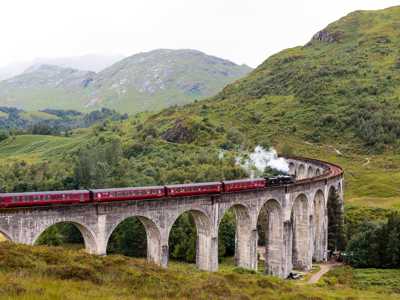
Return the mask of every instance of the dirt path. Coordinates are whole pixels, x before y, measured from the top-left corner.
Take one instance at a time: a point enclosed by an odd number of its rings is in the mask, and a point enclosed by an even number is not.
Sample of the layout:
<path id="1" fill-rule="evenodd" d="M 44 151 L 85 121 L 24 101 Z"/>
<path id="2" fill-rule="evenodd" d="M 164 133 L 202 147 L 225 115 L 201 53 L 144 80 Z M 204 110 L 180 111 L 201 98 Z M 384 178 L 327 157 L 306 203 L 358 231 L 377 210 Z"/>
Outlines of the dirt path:
<path id="1" fill-rule="evenodd" d="M 365 157 L 366 161 L 362 166 L 367 166 L 370 162 L 370 158 L 367 157 L 366 159 Z"/>
<path id="2" fill-rule="evenodd" d="M 311 276 L 307 282 L 307 284 L 313 284 L 318 282 L 321 277 L 334 267 L 339 265 L 341 264 L 335 263 L 327 263 L 325 264 L 321 264 L 320 266 L 320 270 L 316 273 Z"/>

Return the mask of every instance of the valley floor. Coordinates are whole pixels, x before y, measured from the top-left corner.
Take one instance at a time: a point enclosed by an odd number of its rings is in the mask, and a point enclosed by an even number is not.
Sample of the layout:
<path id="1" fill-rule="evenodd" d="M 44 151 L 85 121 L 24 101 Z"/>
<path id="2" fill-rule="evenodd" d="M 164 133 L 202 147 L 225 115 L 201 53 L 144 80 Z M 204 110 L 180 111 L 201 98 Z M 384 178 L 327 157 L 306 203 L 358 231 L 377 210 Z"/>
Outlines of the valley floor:
<path id="1" fill-rule="evenodd" d="M 220 272 L 210 273 L 198 271 L 194 265 L 173 262 L 167 270 L 148 264 L 142 259 L 135 259 L 119 256 L 98 257 L 89 255 L 81 251 L 50 247 L 30 247 L 5 242 L 0 244 L 0 299 L 71 299 L 75 300 L 86 299 L 259 299 L 383 299 L 400 299 L 400 270 L 379 270 L 369 269 L 361 270 L 344 267 L 335 268 L 329 272 L 316 284 L 306 285 L 304 281 L 286 281 L 234 267 L 229 259 L 221 263 Z"/>

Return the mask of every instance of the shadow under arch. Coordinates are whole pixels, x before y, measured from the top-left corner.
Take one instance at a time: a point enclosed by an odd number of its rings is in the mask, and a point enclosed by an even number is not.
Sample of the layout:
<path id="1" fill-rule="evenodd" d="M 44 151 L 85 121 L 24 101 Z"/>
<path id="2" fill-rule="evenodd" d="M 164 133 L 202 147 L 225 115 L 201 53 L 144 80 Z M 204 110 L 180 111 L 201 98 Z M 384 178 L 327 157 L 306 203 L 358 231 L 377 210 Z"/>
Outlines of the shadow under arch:
<path id="1" fill-rule="evenodd" d="M 252 238 L 251 221 L 249 209 L 248 207 L 242 204 L 234 204 L 226 209 L 222 217 L 219 221 L 218 227 L 219 241 L 221 240 L 220 231 L 222 221 L 229 211 L 233 211 L 235 218 L 235 247 L 234 249 L 235 265 L 241 267 L 250 269 L 253 268 L 252 253 Z"/>
<path id="2" fill-rule="evenodd" d="M 300 164 L 297 171 L 297 179 L 302 179 L 306 177 L 306 169 L 304 164 Z"/>
<path id="3" fill-rule="evenodd" d="M 74 226 L 80 233 L 83 239 L 85 248 L 86 251 L 91 254 L 96 254 L 97 252 L 97 245 L 95 235 L 87 226 L 77 222 L 73 221 L 60 221 L 49 225 L 41 231 L 34 237 L 33 241 L 33 245 L 37 244 L 40 238 L 44 233 L 52 228 L 57 225 L 66 224 L 70 224 Z"/>
<path id="4" fill-rule="evenodd" d="M 289 174 L 291 175 L 295 175 L 296 173 L 296 168 L 295 163 L 291 162 L 289 164 Z"/>
<path id="5" fill-rule="evenodd" d="M 172 233 L 174 229 L 174 225 L 178 223 L 181 218 L 185 218 L 186 215 L 193 219 L 194 224 L 196 228 L 196 235 L 195 258 L 196 264 L 199 269 L 204 270 L 210 271 L 214 270 L 211 252 L 212 244 L 213 243 L 211 222 L 207 214 L 201 210 L 195 209 L 189 209 L 178 214 L 174 220 L 170 223 L 170 227 L 168 229 L 168 235 L 169 251 L 170 253 L 175 250 L 176 245 L 172 245 L 171 241 Z M 217 260 L 217 257 L 214 258 Z"/>
<path id="6" fill-rule="evenodd" d="M 268 199 L 263 205 L 258 214 L 257 220 L 258 246 L 261 253 L 264 252 L 265 269 L 265 273 L 273 275 L 279 275 L 283 274 L 283 231 L 282 212 L 281 207 L 278 201 L 274 199 Z"/>
<path id="7" fill-rule="evenodd" d="M 314 176 L 314 170 L 312 166 L 309 166 L 307 172 L 307 177 L 309 178 Z"/>
<path id="8" fill-rule="evenodd" d="M 108 234 L 106 238 L 107 250 L 112 236 L 117 230 L 117 229 L 127 221 L 131 219 L 137 219 L 143 225 L 146 237 L 147 244 L 146 251 L 147 260 L 150 262 L 153 262 L 157 264 L 161 264 L 161 236 L 160 231 L 156 224 L 149 218 L 144 216 L 138 215 L 133 215 L 124 218 L 113 227 Z"/>
<path id="9" fill-rule="evenodd" d="M 318 190 L 315 194 L 313 201 L 313 209 L 314 207 L 313 216 L 312 232 L 313 236 L 313 261 L 319 262 L 324 260 L 325 252 L 326 237 L 325 230 L 325 198 L 324 194 L 322 190 Z"/>
<path id="10" fill-rule="evenodd" d="M 311 267 L 311 263 L 312 256 L 309 255 L 310 245 L 310 240 L 309 236 L 310 232 L 309 225 L 310 221 L 308 211 L 308 200 L 305 194 L 301 194 L 296 197 L 293 203 L 291 215 L 291 221 L 293 233 L 292 252 L 292 258 L 293 268 L 301 270 L 306 270 Z"/>

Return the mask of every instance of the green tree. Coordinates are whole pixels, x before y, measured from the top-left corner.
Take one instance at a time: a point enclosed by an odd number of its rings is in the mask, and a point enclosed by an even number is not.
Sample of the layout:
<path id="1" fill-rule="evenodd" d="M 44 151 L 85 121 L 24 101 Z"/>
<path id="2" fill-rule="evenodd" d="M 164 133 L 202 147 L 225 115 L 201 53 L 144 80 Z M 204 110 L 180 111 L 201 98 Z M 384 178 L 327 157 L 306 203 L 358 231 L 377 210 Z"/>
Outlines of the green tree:
<path id="1" fill-rule="evenodd" d="M 128 218 L 121 223 L 117 227 L 112 234 L 109 241 L 107 248 L 107 252 L 113 254 L 120 254 L 133 257 L 146 257 L 147 251 L 147 237 L 145 229 L 141 221 L 137 218 Z"/>

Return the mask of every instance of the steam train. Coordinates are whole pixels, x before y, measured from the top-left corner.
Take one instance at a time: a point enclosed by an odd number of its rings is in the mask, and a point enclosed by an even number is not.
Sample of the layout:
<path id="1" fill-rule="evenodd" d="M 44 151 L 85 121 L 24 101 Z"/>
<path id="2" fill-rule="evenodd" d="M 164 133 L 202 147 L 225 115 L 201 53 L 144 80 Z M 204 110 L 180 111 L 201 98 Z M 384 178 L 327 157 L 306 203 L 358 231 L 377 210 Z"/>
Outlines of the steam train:
<path id="1" fill-rule="evenodd" d="M 138 187 L 82 190 L 55 191 L 41 192 L 13 193 L 4 193 L 0 194 L 0 208 L 36 206 L 58 204 L 65 204 L 120 201 L 127 200 L 135 200 L 152 199 L 172 197 L 194 196 L 201 195 L 227 193 L 248 190 L 253 190 L 294 183 L 294 176 L 282 175 L 277 177 L 233 180 L 218 182 L 195 183 L 160 186 Z"/>

